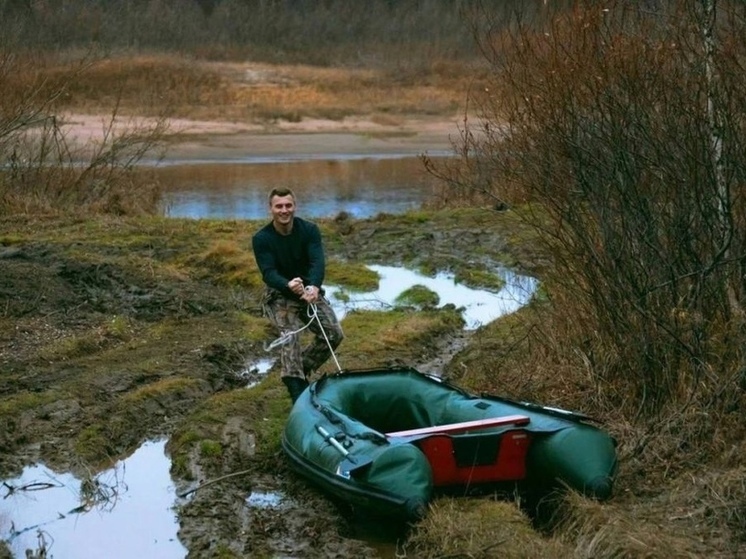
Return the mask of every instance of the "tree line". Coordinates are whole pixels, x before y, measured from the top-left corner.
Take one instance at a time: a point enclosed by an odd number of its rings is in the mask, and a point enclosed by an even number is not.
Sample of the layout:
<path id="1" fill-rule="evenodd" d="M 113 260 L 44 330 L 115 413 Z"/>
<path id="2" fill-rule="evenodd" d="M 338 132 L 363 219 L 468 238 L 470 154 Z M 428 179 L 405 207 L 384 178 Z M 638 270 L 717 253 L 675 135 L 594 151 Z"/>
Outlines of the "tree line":
<path id="1" fill-rule="evenodd" d="M 112 2 L 105 0 L 0 0 L 0 28 L 5 41 L 22 48 L 63 49 L 87 47 L 93 44 L 105 49 L 177 51 L 213 58 L 249 58 L 255 61 L 324 64 L 380 64 L 389 62 L 389 58 L 421 56 L 432 59 L 473 57 L 475 53 L 473 40 L 465 26 L 464 13 L 478 3 L 473 0 L 368 0 L 364 2 L 341 0 L 132 0 L 125 2 Z M 547 11 L 547 3 L 540 0 L 503 0 L 499 2 L 484 2 L 482 8 L 490 14 L 493 22 L 500 20 L 497 16 L 519 10 L 526 16 L 539 17 Z"/>

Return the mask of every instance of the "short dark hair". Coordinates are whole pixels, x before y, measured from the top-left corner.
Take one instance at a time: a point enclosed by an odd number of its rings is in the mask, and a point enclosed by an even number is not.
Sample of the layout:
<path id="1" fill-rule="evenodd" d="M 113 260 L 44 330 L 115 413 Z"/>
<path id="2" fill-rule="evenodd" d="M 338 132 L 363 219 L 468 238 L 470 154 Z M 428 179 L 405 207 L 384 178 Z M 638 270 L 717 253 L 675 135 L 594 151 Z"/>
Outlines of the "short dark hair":
<path id="1" fill-rule="evenodd" d="M 295 194 L 290 188 L 284 187 L 282 188 L 275 188 L 271 190 L 268 197 L 268 201 L 271 206 L 272 202 L 272 198 L 276 196 L 280 197 L 291 196 L 295 201 Z"/>

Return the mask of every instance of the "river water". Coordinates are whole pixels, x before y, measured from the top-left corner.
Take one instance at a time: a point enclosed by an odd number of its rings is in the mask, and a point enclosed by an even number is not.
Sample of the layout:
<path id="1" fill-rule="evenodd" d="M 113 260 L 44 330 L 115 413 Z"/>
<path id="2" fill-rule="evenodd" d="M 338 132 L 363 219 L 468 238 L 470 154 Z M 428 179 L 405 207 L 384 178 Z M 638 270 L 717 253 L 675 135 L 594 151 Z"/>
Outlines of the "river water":
<path id="1" fill-rule="evenodd" d="M 170 217 L 232 219 L 260 219 L 268 217 L 267 195 L 272 188 L 291 187 L 296 193 L 299 216 L 310 218 L 333 217 L 344 211 L 354 218 L 367 218 L 382 213 L 399 213 L 418 208 L 436 199 L 437 180 L 425 171 L 422 161 L 416 157 L 387 157 L 379 158 L 347 158 L 331 160 L 273 161 L 260 160 L 252 163 L 229 162 L 192 165 L 170 165 L 156 169 L 156 176 L 165 189 L 165 214 Z"/>

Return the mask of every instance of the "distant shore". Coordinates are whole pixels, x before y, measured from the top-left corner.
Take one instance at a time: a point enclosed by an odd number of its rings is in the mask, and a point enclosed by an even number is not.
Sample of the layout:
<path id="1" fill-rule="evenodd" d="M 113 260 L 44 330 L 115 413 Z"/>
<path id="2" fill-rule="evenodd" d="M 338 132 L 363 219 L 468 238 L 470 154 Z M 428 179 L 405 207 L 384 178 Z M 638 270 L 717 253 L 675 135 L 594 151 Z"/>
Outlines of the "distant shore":
<path id="1" fill-rule="evenodd" d="M 459 139 L 459 124 L 457 119 L 403 119 L 393 124 L 379 124 L 363 118 L 349 118 L 341 121 L 311 119 L 267 125 L 250 124 L 231 122 L 174 120 L 169 122 L 169 136 L 163 157 L 165 161 L 236 160 L 247 158 L 282 156 L 294 158 L 311 158 L 338 155 L 398 155 L 415 156 L 423 154 L 442 156 L 453 152 L 452 142 Z M 107 117 L 75 114 L 66 116 L 62 124 L 67 140 L 81 147 L 102 140 L 107 123 Z M 120 131 L 133 126 L 145 127 L 156 121 L 143 119 L 121 119 L 116 128 Z"/>

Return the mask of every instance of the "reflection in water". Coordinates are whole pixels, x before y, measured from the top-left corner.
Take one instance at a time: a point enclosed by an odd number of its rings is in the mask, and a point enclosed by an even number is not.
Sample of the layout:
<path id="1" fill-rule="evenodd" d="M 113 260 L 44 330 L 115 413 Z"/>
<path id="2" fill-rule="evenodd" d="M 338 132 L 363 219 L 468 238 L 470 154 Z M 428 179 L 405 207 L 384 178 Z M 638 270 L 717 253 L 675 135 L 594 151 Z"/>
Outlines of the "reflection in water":
<path id="1" fill-rule="evenodd" d="M 27 557 L 25 550 L 47 549 L 47 557 L 84 559 L 150 557 L 167 558 L 184 558 L 187 552 L 177 538 L 178 524 L 174 510 L 175 492 L 169 473 L 170 461 L 164 453 L 165 441 L 147 442 L 127 459 L 118 463 L 114 468 L 101 473 L 92 480 L 82 481 L 69 474 L 56 474 L 42 465 L 26 467 L 20 477 L 3 481 L 6 493 L 0 503 L 0 537 L 7 542 L 15 558 Z"/>
<path id="2" fill-rule="evenodd" d="M 263 219 L 268 217 L 267 194 L 272 188 L 291 187 L 298 196 L 298 215 L 310 218 L 333 217 L 343 211 L 355 218 L 368 218 L 384 212 L 395 214 L 418 208 L 434 196 L 434 179 L 426 173 L 419 158 L 404 158 L 306 161 L 242 164 L 211 164 L 170 166 L 156 169 L 155 173 L 165 190 L 166 216 L 192 218 Z"/>
<path id="3" fill-rule="evenodd" d="M 500 275 L 506 283 L 498 293 L 472 288 L 456 283 L 452 274 L 440 273 L 432 278 L 404 268 L 375 265 L 371 265 L 367 267 L 380 275 L 378 288 L 375 292 L 357 293 L 345 292 L 342 300 L 334 296 L 341 290 L 333 286 L 327 288 L 327 296 L 340 320 L 348 312 L 354 309 L 379 309 L 384 310 L 395 305 L 396 298 L 404 291 L 415 285 L 422 285 L 439 295 L 440 305 L 453 304 L 458 308 L 462 308 L 467 330 L 473 330 L 502 316 L 514 312 L 529 302 L 537 286 L 537 279 L 527 276 L 522 276 L 506 269 L 500 270 Z"/>

